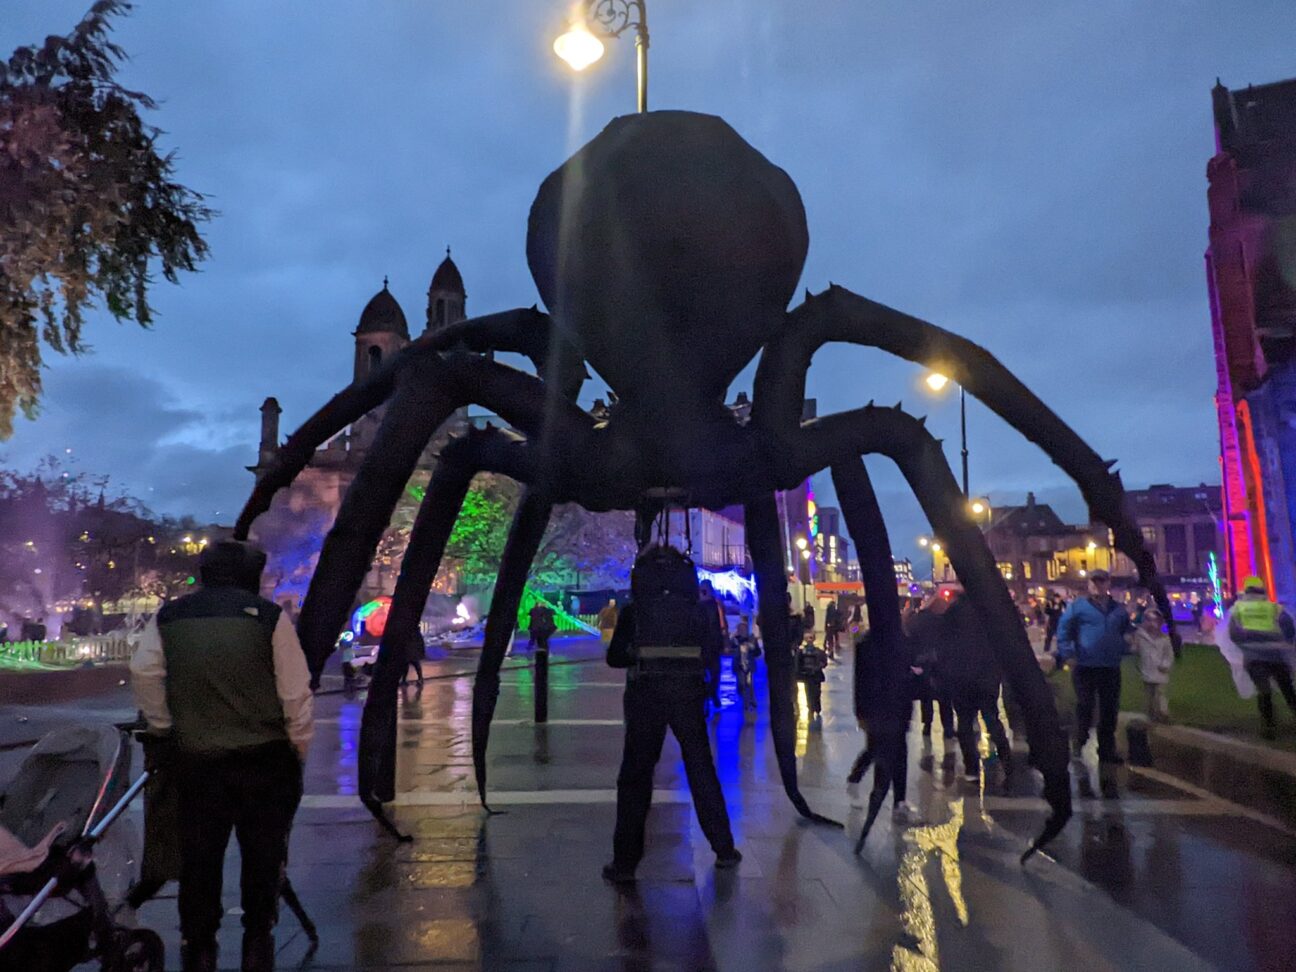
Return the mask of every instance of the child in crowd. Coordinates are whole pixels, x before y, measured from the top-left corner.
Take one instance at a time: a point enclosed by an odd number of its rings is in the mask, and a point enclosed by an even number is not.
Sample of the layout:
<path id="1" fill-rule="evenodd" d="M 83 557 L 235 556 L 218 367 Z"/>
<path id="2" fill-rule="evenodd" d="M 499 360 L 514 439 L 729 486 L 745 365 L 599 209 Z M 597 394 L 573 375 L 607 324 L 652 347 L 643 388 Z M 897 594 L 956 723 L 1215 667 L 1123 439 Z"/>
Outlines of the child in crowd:
<path id="1" fill-rule="evenodd" d="M 1173 647 L 1170 638 L 1163 630 L 1164 619 L 1156 605 L 1150 605 L 1144 610 L 1142 620 L 1132 636 L 1131 651 L 1137 655 L 1140 674 L 1145 686 L 1149 718 L 1155 722 L 1169 722 L 1167 688 L 1170 670 L 1174 659 Z"/>

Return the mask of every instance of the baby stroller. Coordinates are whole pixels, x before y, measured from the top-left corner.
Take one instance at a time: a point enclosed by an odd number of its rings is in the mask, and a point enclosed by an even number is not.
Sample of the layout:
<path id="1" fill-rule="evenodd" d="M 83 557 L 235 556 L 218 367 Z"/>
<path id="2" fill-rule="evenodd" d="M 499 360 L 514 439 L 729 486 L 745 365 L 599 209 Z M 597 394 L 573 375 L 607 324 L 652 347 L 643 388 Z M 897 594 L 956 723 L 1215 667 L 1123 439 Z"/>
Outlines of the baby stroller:
<path id="1" fill-rule="evenodd" d="M 130 784 L 130 748 L 126 734 L 113 726 L 80 726 L 52 731 L 36 744 L 0 800 L 0 969 L 4 972 L 66 972 L 78 965 L 98 958 L 103 972 L 163 972 L 164 946 L 154 931 L 115 925 L 99 875 L 119 873 L 134 861 L 113 859 L 112 842 L 104 842 L 96 859 L 96 844 L 145 784 L 147 772 Z"/>

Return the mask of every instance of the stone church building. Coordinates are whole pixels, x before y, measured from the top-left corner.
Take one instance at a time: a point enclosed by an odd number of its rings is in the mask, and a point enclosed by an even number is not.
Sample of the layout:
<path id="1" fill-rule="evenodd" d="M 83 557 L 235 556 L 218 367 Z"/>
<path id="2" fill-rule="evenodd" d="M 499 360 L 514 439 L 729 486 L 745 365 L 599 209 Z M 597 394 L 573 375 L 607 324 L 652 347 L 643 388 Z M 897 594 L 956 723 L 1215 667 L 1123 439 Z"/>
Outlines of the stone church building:
<path id="1" fill-rule="evenodd" d="M 267 550 L 268 560 L 264 583 L 266 596 L 297 608 L 309 583 L 325 535 L 332 524 L 348 488 L 367 455 L 381 423 L 384 409 L 379 407 L 323 445 L 291 486 L 278 492 L 270 509 L 257 522 L 251 539 Z M 353 381 L 359 382 L 412 341 L 408 320 L 384 279 L 382 288 L 364 306 L 355 329 Z M 448 250 L 432 277 L 428 291 L 423 335 L 433 333 L 466 318 L 466 294 L 463 279 Z M 257 464 L 248 468 L 257 477 L 274 461 L 280 446 L 280 404 L 271 396 L 261 405 L 261 432 Z M 362 598 L 392 593 L 399 565 L 382 549 L 361 591 Z M 433 441 L 420 464 L 420 470 L 430 469 L 437 446 L 468 422 L 465 409 L 452 418 Z"/>

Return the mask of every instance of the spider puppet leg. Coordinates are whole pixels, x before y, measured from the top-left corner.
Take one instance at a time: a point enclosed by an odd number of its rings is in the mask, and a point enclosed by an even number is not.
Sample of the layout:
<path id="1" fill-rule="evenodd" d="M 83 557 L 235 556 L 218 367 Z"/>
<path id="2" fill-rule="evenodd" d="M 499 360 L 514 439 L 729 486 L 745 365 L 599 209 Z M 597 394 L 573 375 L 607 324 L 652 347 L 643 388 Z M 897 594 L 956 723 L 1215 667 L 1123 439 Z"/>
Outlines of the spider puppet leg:
<path id="1" fill-rule="evenodd" d="M 358 763 L 359 791 L 363 803 L 386 828 L 398 837 L 382 810 L 382 804 L 394 800 L 397 741 L 397 701 L 399 682 L 405 667 L 406 647 L 418 634 L 418 623 L 473 476 L 482 471 L 499 471 L 524 480 L 534 475 L 526 461 L 525 447 L 498 430 L 488 429 L 451 442 L 442 452 L 417 514 L 402 563 L 362 718 Z"/>
<path id="2" fill-rule="evenodd" d="M 1112 471 L 1113 461 L 1104 461 L 1093 449 L 987 350 L 956 334 L 831 284 L 826 291 L 808 298 L 788 315 L 788 324 L 766 348 L 755 381 L 753 421 L 769 428 L 789 429 L 799 418 L 808 366 L 815 351 L 827 342 L 844 342 L 874 347 L 941 372 L 950 377 L 1040 448 L 1078 484 L 1094 518 L 1111 528 L 1116 547 L 1136 565 L 1141 585 L 1149 589 L 1165 617 L 1177 649 L 1181 639 L 1175 631 L 1167 595 L 1137 525 L 1124 509 L 1124 493 L 1119 474 Z"/>
<path id="3" fill-rule="evenodd" d="M 495 586 L 486 625 L 484 642 L 473 690 L 472 717 L 472 747 L 475 778 L 483 808 L 492 813 L 486 802 L 486 754 L 490 729 L 499 693 L 501 665 L 517 623 L 518 612 L 529 570 L 539 548 L 550 519 L 553 504 L 542 494 L 528 489 L 521 500 L 511 525 Z"/>
<path id="4" fill-rule="evenodd" d="M 784 549 L 777 510 L 773 494 L 767 494 L 749 501 L 744 506 L 746 537 L 757 579 L 760 623 L 768 672 L 770 704 L 770 722 L 776 757 L 785 792 L 799 814 L 810 820 L 841 827 L 840 823 L 812 812 L 798 787 L 795 747 L 796 718 L 793 705 L 794 681 L 793 649 L 789 627 L 787 575 L 784 564 Z"/>
<path id="5" fill-rule="evenodd" d="M 832 465 L 832 479 L 851 536 L 856 539 L 869 623 L 867 647 L 856 647 L 854 663 L 854 706 L 856 715 L 868 731 L 868 744 L 877 755 L 874 764 L 874 779 L 865 820 L 854 850 L 859 854 L 893 780 L 907 769 L 900 763 L 908 758 L 905 740 L 912 708 L 908 686 L 910 674 L 902 642 L 903 634 L 890 541 L 874 489 L 863 460 L 855 459 Z M 903 801 L 903 794 L 896 793 L 895 802 Z"/>
<path id="6" fill-rule="evenodd" d="M 816 468 L 842 462 L 842 455 L 869 453 L 883 454 L 895 462 L 911 487 L 934 531 L 942 540 L 951 562 L 973 605 L 977 608 L 1007 684 L 1023 712 L 1032 761 L 1044 777 L 1044 796 L 1053 811 L 1029 854 L 1056 836 L 1072 814 L 1067 741 L 1060 724 L 1054 700 L 1001 574 L 982 533 L 969 514 L 966 501 L 945 460 L 939 441 L 930 435 L 921 421 L 896 408 L 867 407 L 806 423 L 797 445 L 789 444 L 793 465 L 787 475 L 808 474 Z"/>

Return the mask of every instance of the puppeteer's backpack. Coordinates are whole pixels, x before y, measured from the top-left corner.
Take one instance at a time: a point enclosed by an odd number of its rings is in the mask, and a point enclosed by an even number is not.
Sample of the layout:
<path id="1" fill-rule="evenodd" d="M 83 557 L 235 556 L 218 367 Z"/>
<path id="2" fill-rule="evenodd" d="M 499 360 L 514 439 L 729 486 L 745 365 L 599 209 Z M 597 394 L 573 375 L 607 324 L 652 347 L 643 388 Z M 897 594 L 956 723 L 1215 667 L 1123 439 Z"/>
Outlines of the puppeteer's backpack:
<path id="1" fill-rule="evenodd" d="M 702 649 L 698 621 L 698 583 L 695 565 L 685 554 L 669 546 L 658 546 L 645 551 L 636 560 L 631 572 L 631 590 L 634 606 L 635 628 L 633 642 L 635 660 L 642 667 L 665 668 L 693 663 L 700 667 Z"/>

